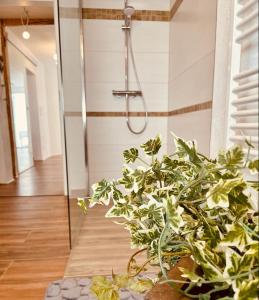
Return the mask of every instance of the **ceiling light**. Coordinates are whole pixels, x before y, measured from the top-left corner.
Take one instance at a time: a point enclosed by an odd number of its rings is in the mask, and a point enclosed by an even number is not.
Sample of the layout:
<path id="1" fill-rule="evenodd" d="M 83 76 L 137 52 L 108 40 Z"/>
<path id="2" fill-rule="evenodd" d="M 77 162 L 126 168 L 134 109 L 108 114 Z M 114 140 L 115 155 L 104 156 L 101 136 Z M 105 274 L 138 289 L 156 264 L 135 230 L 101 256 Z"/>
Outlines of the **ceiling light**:
<path id="1" fill-rule="evenodd" d="M 28 11 L 24 7 L 23 13 L 21 17 L 21 22 L 24 27 L 24 30 L 22 34 L 22 37 L 27 40 L 30 38 L 30 34 L 28 30 L 29 20 L 29 16 Z"/>
<path id="2" fill-rule="evenodd" d="M 24 32 L 23 30 L 22 37 L 27 40 L 30 38 L 30 34 L 26 29 Z"/>

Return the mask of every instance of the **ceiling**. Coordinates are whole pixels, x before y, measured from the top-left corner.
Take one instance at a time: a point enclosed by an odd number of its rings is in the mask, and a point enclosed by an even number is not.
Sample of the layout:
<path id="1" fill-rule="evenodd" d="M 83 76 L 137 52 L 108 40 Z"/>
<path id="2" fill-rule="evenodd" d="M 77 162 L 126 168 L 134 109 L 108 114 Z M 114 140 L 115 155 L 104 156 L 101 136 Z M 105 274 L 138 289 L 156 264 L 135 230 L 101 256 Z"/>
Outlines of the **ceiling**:
<path id="1" fill-rule="evenodd" d="M 20 18 L 23 12 L 24 7 L 25 7 L 29 14 L 30 19 L 31 18 L 53 18 L 53 1 L 51 0 L 35 0 L 31 1 L 21 0 L 1 0 L 0 3 L 0 18 L 7 18 L 9 19 Z"/>
<path id="2" fill-rule="evenodd" d="M 29 26 L 30 38 L 31 39 L 26 40 L 22 39 L 22 33 L 24 29 L 20 26 L 15 26 L 9 27 L 9 31 L 10 29 L 17 37 L 21 39 L 24 45 L 31 50 L 31 51 L 38 59 L 43 60 L 49 59 L 53 60 L 53 54 L 56 53 L 56 49 L 55 30 L 54 25 L 31 25 L 33 26 Z"/>

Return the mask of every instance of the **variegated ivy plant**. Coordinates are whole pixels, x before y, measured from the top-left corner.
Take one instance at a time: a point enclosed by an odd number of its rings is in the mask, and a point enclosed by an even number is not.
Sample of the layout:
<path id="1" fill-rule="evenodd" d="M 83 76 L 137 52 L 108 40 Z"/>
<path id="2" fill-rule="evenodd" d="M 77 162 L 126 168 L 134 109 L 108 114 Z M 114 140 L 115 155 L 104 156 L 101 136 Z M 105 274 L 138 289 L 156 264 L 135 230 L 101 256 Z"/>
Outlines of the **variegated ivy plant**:
<path id="1" fill-rule="evenodd" d="M 110 218 L 124 218 L 122 225 L 130 231 L 132 248 L 140 249 L 137 254 L 143 251 L 147 251 L 147 262 L 141 267 L 137 266 L 133 256 L 128 267 L 128 274 L 115 278 L 107 285 L 99 284 L 105 279 L 101 278 L 95 280 L 93 290 L 100 299 L 119 299 L 118 288 L 127 286 L 128 282 L 132 282 L 132 277 L 139 274 L 149 264 L 158 264 L 162 270 L 158 276 L 160 281 L 166 282 L 176 288 L 176 283 L 185 283 L 186 288 L 179 291 L 192 299 L 248 300 L 257 299 L 259 266 L 258 251 L 259 230 L 258 225 L 258 214 L 251 204 L 253 195 L 252 190 L 258 191 L 258 182 L 245 180 L 244 175 L 246 169 L 258 174 L 258 160 L 251 160 L 238 145 L 227 151 L 222 151 L 214 161 L 198 152 L 194 142 L 190 141 L 186 142 L 178 137 L 174 137 L 176 148 L 175 154 L 165 155 L 159 160 L 157 156 L 162 144 L 160 135 L 140 146 L 144 153 L 144 157 L 140 156 L 139 150 L 135 148 L 127 150 L 123 153 L 126 164 L 123 169 L 123 173 L 120 179 L 111 181 L 103 180 L 93 186 L 93 194 L 90 200 L 90 206 L 97 204 L 112 205 L 106 216 Z M 190 256 L 195 263 L 195 270 L 181 269 L 183 280 L 169 280 L 167 271 L 175 265 L 183 256 Z M 206 292 L 191 294 L 195 286 L 204 287 Z M 79 204 L 85 211 L 88 205 L 80 199 Z M 123 284 L 117 285 L 118 278 L 124 278 Z M 249 147 L 253 146 L 247 141 Z M 151 288 L 147 283 L 146 287 Z"/>

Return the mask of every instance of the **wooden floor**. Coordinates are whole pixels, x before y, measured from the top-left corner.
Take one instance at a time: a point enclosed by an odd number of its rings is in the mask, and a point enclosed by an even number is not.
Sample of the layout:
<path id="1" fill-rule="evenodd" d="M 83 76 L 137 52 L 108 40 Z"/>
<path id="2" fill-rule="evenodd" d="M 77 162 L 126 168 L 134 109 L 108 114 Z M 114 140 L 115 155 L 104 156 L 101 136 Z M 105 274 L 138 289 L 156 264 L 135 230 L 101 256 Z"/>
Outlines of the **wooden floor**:
<path id="1" fill-rule="evenodd" d="M 63 167 L 62 156 L 54 156 L 44 161 L 35 161 L 35 166 L 20 174 L 17 180 L 9 184 L 5 185 L 0 185 L 0 196 L 19 196 L 58 195 L 64 195 L 64 190 Z"/>
<path id="2" fill-rule="evenodd" d="M 114 220 L 105 218 L 105 213 L 108 208 L 97 206 L 89 210 L 89 212 L 85 219 L 77 244 L 72 250 L 65 273 L 65 277 L 83 276 L 102 275 L 111 275 L 112 270 L 116 273 L 125 273 L 128 261 L 130 257 L 135 251 L 130 249 L 130 245 L 129 232 L 119 225 L 114 224 Z"/>
<path id="3" fill-rule="evenodd" d="M 46 197 L 0 197 L 0 300 L 42 300 L 47 286 L 49 282 L 63 277 L 69 253 L 68 217 L 67 214 L 67 202 L 64 196 Z"/>

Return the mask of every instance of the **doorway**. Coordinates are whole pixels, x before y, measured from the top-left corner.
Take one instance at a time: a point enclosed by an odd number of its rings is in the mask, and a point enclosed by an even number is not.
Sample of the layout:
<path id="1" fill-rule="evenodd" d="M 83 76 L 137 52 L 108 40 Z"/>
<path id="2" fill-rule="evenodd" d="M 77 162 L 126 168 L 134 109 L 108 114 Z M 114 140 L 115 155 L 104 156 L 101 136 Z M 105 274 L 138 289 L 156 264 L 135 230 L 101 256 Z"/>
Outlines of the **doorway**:
<path id="1" fill-rule="evenodd" d="M 13 134 L 15 142 L 15 150 L 17 165 L 16 167 L 18 176 L 12 183 L 0 185 L 0 196 L 50 196 L 60 195 L 64 196 L 65 192 L 64 159 L 62 141 L 62 130 L 59 100 L 57 70 L 57 64 L 55 59 L 56 45 L 54 25 L 38 25 L 29 27 L 31 35 L 29 40 L 22 39 L 23 28 L 16 26 L 7 27 L 8 38 L 6 43 L 8 55 L 12 111 Z"/>

